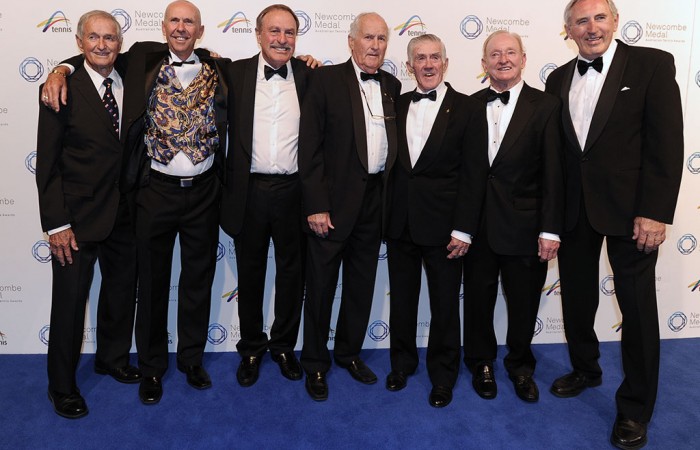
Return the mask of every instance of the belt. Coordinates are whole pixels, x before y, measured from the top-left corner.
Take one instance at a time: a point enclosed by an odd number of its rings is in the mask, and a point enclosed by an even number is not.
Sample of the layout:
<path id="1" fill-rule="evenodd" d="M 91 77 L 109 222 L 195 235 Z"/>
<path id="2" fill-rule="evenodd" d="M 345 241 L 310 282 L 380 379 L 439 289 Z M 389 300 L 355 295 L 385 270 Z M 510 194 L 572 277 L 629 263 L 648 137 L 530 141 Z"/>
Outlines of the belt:
<path id="1" fill-rule="evenodd" d="M 281 181 L 290 180 L 298 178 L 298 172 L 291 174 L 270 174 L 250 172 L 250 178 L 265 181 Z"/>
<path id="2" fill-rule="evenodd" d="M 183 177 L 166 174 L 153 169 L 150 170 L 150 176 L 161 181 L 173 184 L 177 184 L 181 187 L 191 187 L 202 182 L 211 177 L 214 173 L 213 167 L 200 174 L 190 177 Z"/>

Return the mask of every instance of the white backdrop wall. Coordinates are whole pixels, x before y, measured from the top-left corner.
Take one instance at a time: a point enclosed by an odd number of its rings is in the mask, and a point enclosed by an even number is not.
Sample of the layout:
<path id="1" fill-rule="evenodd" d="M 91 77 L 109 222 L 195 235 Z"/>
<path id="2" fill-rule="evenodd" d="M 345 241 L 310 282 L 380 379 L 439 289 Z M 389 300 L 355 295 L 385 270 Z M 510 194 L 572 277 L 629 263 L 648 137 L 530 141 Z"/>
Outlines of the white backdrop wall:
<path id="1" fill-rule="evenodd" d="M 124 51 L 136 40 L 162 40 L 160 26 L 167 1 L 112 0 L 108 1 L 66 0 L 58 2 L 30 1 L 4 2 L 0 7 L 0 31 L 4 60 L 0 73 L 0 141 L 2 149 L 0 173 L 0 353 L 43 353 L 48 341 L 51 275 L 49 248 L 40 227 L 34 178 L 38 89 L 50 69 L 62 59 L 77 53 L 74 35 L 80 14 L 95 8 L 111 11 L 125 29 Z M 416 85 L 406 70 L 406 45 L 413 36 L 425 32 L 437 34 L 445 41 L 450 62 L 446 79 L 458 90 L 469 94 L 482 88 L 481 48 L 486 35 L 502 27 L 522 34 L 528 57 L 524 78 L 528 84 L 543 90 L 547 74 L 576 55 L 575 44 L 564 40 L 562 13 L 567 0 L 540 0 L 536 2 L 505 0 L 491 2 L 444 0 L 430 2 L 411 0 L 325 2 L 321 0 L 295 0 L 289 3 L 302 21 L 296 52 L 312 55 L 330 65 L 348 59 L 347 30 L 356 13 L 375 10 L 387 20 L 391 34 L 384 68 L 402 80 L 404 92 Z M 657 268 L 659 322 L 662 338 L 700 337 L 700 252 L 697 248 L 700 223 L 700 0 L 674 0 L 669 2 L 618 0 L 620 26 L 617 35 L 629 44 L 661 48 L 674 54 L 685 115 L 685 162 L 681 192 L 675 220 L 662 247 Z M 206 32 L 200 44 L 233 59 L 249 57 L 258 51 L 254 34 L 254 19 L 268 1 L 198 0 Z M 217 270 L 211 298 L 212 310 L 207 351 L 234 351 L 239 335 L 237 312 L 237 279 L 233 241 L 222 232 L 220 236 Z M 535 343 L 564 342 L 556 264 L 550 264 L 535 332 Z M 388 348 L 389 292 L 385 248 L 382 244 L 372 314 L 365 342 L 367 348 Z M 615 302 L 614 281 L 605 256 L 600 263 L 600 307 L 595 329 L 602 341 L 619 340 L 620 314 Z M 175 351 L 178 254 L 176 251 L 171 289 L 170 350 Z M 96 301 L 90 301 L 84 336 L 84 352 L 95 351 L 95 325 Z M 419 346 L 426 346 L 430 317 L 425 289 L 422 293 L 418 331 Z M 502 294 L 497 305 L 496 324 L 500 344 L 504 341 L 507 318 Z M 265 309 L 267 325 L 273 323 L 273 268 L 268 274 Z M 90 297 L 96 300 L 100 279 L 98 270 Z"/>

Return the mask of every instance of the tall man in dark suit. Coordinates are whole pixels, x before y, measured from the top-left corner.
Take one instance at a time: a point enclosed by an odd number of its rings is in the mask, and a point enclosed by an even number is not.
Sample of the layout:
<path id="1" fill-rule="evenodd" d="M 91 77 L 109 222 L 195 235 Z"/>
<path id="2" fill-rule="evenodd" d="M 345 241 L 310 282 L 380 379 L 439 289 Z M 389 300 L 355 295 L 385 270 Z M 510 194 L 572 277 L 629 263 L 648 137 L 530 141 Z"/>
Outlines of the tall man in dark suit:
<path id="1" fill-rule="evenodd" d="M 276 4 L 266 8 L 257 16 L 256 35 L 261 52 L 253 57 L 236 61 L 230 65 L 229 100 L 230 144 L 226 160 L 227 182 L 224 187 L 221 208 L 221 227 L 235 242 L 239 294 L 238 304 L 241 338 L 237 345 L 241 360 L 237 373 L 237 381 L 243 386 L 251 386 L 257 381 L 262 357 L 269 347 L 273 359 L 279 364 L 282 375 L 291 380 L 302 379 L 301 368 L 294 352 L 300 325 L 303 294 L 303 268 L 305 240 L 301 227 L 301 190 L 298 173 L 297 152 L 301 100 L 306 87 L 307 65 L 293 57 L 299 22 L 293 11 L 288 6 Z M 275 282 L 274 319 L 269 338 L 263 329 L 263 299 L 270 237 L 274 242 L 276 274 Z"/>
<path id="2" fill-rule="evenodd" d="M 168 4 L 161 29 L 168 43 L 136 42 L 124 56 L 128 63 L 123 131 L 128 160 L 125 177 L 127 188 L 139 187 L 136 196 L 136 232 L 138 253 L 139 299 L 136 321 L 136 340 L 140 367 L 143 372 L 139 395 L 143 404 L 156 404 L 162 396 L 162 378 L 168 366 L 168 312 L 171 270 L 175 239 L 180 236 L 181 271 L 178 283 L 178 327 L 177 366 L 186 376 L 188 384 L 197 389 L 208 389 L 212 383 L 202 363 L 208 331 L 212 284 L 215 271 L 218 236 L 220 181 L 217 176 L 222 177 L 227 133 L 227 87 L 225 71 L 230 59 L 212 59 L 207 51 L 193 48 L 204 31 L 199 10 L 191 1 L 179 0 Z M 57 109 L 60 88 L 48 89 L 49 102 Z M 54 85 L 64 78 L 54 75 Z"/>
<path id="3" fill-rule="evenodd" d="M 394 100 L 400 95 L 400 81 L 381 69 L 388 40 L 388 28 L 385 21 L 375 13 L 361 13 L 352 23 L 348 40 L 352 56 L 346 63 L 318 69 L 312 73 L 302 107 L 299 138 L 299 169 L 302 187 L 303 211 L 308 223 L 307 284 L 304 314 L 304 342 L 301 361 L 306 374 L 306 390 L 314 400 L 327 400 L 328 390 L 325 375 L 332 364 L 327 346 L 333 303 L 341 262 L 343 266 L 343 290 L 335 337 L 334 357 L 337 364 L 348 369 L 353 378 L 365 384 L 376 383 L 377 377 L 359 357 L 363 343 L 372 303 L 382 224 L 382 184 L 396 157 L 396 130 Z"/>
<path id="4" fill-rule="evenodd" d="M 565 136 L 566 194 L 565 226 L 559 258 L 564 324 L 573 371 L 555 381 L 550 390 L 559 397 L 570 397 L 601 383 L 598 341 L 593 327 L 598 303 L 598 272 L 601 243 L 606 238 L 608 258 L 614 274 L 616 295 L 622 315 L 622 363 L 625 377 L 616 394 L 617 414 L 611 437 L 612 444 L 622 448 L 639 448 L 647 442 L 646 425 L 651 418 L 657 392 L 659 363 L 659 337 L 655 282 L 655 267 L 659 246 L 665 239 L 665 224 L 672 222 L 681 178 L 683 151 L 682 110 L 672 54 L 654 49 L 628 46 L 612 39 L 619 23 L 617 10 L 612 0 L 573 0 L 565 7 L 566 34 L 577 43 L 579 56 L 551 73 L 545 90 L 561 97 L 563 104 L 562 122 Z"/>
<path id="5" fill-rule="evenodd" d="M 390 353 L 392 370 L 386 380 L 387 390 L 396 391 L 405 388 L 407 376 L 414 373 L 418 365 L 416 341 L 417 319 L 422 267 L 426 270 L 431 310 L 431 323 L 426 362 L 429 376 L 433 386 L 429 396 L 429 404 L 435 407 L 446 407 L 451 401 L 453 388 L 458 375 L 460 354 L 459 295 L 462 273 L 462 260 L 477 229 L 478 216 L 486 173 L 486 123 L 481 104 L 475 100 L 457 92 L 442 80 L 448 66 L 445 46 L 436 35 L 426 34 L 412 39 L 408 45 L 408 70 L 415 75 L 417 89 L 402 95 L 397 102 L 398 160 L 389 177 L 387 188 L 387 218 L 386 237 L 390 286 Z"/>
<path id="6" fill-rule="evenodd" d="M 37 182 L 42 228 L 48 233 L 52 255 L 53 287 L 48 356 L 49 397 L 57 414 L 69 418 L 78 418 L 88 414 L 88 408 L 78 389 L 75 376 L 81 349 L 84 326 L 85 306 L 93 276 L 95 262 L 99 260 L 102 279 L 97 316 L 97 350 L 94 369 L 99 373 L 109 373 L 119 381 L 127 383 L 139 382 L 140 374 L 136 368 L 128 364 L 134 320 L 136 285 L 136 249 L 132 220 L 120 182 L 123 154 L 119 136 L 124 89 L 121 76 L 113 67 L 122 43 L 121 26 L 108 12 L 91 10 L 80 18 L 77 28 L 76 41 L 86 61 L 70 80 L 71 95 L 67 100 L 67 105 L 57 114 L 46 107 L 40 107 L 37 146 Z"/>
<path id="7" fill-rule="evenodd" d="M 499 30 L 484 40 L 482 66 L 490 81 L 490 87 L 473 94 L 485 104 L 485 114 L 488 124 L 488 177 L 477 237 L 464 261 L 464 361 L 472 373 L 472 385 L 481 398 L 492 399 L 498 393 L 493 371 L 493 362 L 498 354 L 493 322 L 500 273 L 508 313 L 507 354 L 503 362 L 519 398 L 528 402 L 536 402 L 540 394 L 533 377 L 536 361 L 530 346 L 534 331 L 542 288 L 546 277 L 548 261 L 556 257 L 563 220 L 564 186 L 562 165 L 561 108 L 559 99 L 528 86 L 520 77 L 527 62 L 520 35 Z"/>

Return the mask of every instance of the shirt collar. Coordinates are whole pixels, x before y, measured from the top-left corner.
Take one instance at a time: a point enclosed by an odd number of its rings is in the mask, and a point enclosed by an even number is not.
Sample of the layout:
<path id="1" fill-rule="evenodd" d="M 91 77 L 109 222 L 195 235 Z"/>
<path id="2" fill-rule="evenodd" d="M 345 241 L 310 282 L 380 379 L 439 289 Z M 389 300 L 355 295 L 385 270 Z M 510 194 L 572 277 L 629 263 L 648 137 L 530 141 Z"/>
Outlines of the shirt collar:
<path id="1" fill-rule="evenodd" d="M 351 57 L 350 59 L 351 59 L 356 75 L 357 80 L 360 82 L 362 82 L 360 75 L 360 73 L 364 72 L 357 64 L 354 60 L 355 59 Z M 378 74 L 379 70 L 379 68 L 377 71 Z"/>
<path id="2" fill-rule="evenodd" d="M 171 51 L 169 50 L 170 61 L 177 61 L 175 62 L 194 60 L 196 65 L 197 64 L 201 62 L 198 56 L 193 51 L 192 54 L 187 58 L 182 60 Z"/>
<path id="3" fill-rule="evenodd" d="M 611 64 L 618 45 L 616 40 L 613 39 L 610 45 L 607 50 L 603 53 L 602 57 L 603 61 L 603 68 L 600 74 L 606 74 Z M 578 59 L 587 62 L 592 62 L 584 58 L 579 54 Z"/>
<path id="4" fill-rule="evenodd" d="M 264 58 L 260 52 L 258 55 L 257 78 L 259 80 L 265 80 L 264 69 L 265 66 L 270 66 Z M 287 67 L 287 76 L 286 80 L 293 80 L 292 75 L 293 76 L 291 64 L 291 59 L 285 64 Z"/>
<path id="5" fill-rule="evenodd" d="M 95 87 L 99 91 L 106 77 L 104 77 L 96 71 L 85 61 L 83 65 Z M 113 86 L 116 88 L 121 88 L 121 78 L 116 70 L 113 68 L 108 77 L 113 80 Z"/>

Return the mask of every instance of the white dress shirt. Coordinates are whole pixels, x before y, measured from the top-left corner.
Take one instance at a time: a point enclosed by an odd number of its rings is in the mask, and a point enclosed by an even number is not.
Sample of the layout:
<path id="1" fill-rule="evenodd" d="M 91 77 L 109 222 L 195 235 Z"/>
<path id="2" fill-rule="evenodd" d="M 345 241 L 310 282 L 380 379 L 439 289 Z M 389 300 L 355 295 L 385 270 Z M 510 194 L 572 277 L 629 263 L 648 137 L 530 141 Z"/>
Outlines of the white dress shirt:
<path id="1" fill-rule="evenodd" d="M 367 141 L 368 159 L 368 173 L 375 174 L 384 170 L 388 153 L 388 143 L 384 119 L 376 119 L 371 117 L 372 114 L 376 116 L 384 116 L 384 112 L 382 102 L 382 96 L 380 82 L 373 80 L 362 81 L 360 77 L 361 70 L 357 65 L 353 59 L 351 59 L 359 85 L 361 99 L 364 112 Z"/>
<path id="2" fill-rule="evenodd" d="M 264 67 L 268 65 L 263 57 L 259 54 L 256 81 L 254 112 L 251 173 L 274 174 L 293 174 L 298 171 L 297 156 L 300 113 L 300 108 L 290 60 L 286 63 L 287 71 L 286 80 L 276 73 L 267 81 L 264 74 Z"/>

